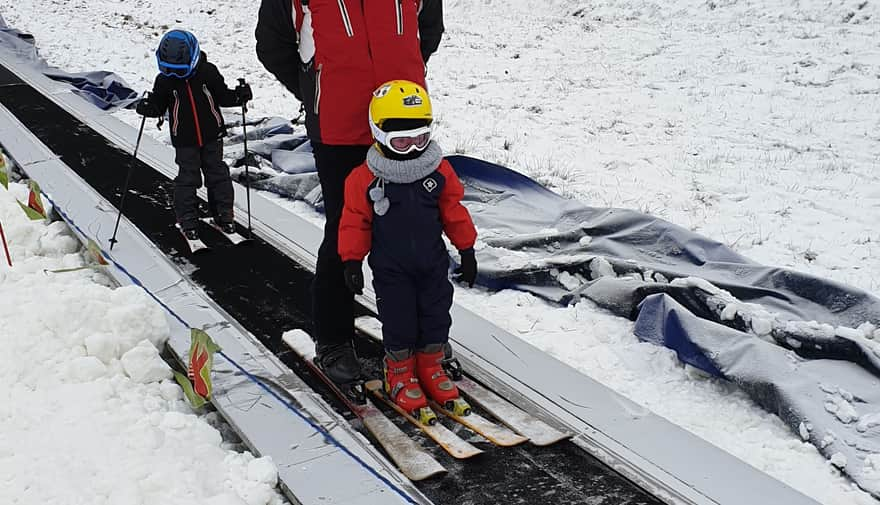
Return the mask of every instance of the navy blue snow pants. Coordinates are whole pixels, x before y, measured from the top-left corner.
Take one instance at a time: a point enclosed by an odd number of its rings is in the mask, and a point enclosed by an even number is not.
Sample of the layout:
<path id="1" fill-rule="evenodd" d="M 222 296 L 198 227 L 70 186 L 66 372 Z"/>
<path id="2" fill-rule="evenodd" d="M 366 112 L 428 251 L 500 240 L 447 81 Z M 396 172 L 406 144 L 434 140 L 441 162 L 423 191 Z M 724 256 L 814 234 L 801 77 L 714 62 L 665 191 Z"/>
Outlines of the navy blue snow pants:
<path id="1" fill-rule="evenodd" d="M 373 275 L 373 286 L 376 294 L 379 317 L 383 324 L 383 342 L 386 349 L 392 351 L 407 349 L 420 349 L 429 344 L 445 344 L 448 340 L 451 323 L 450 309 L 452 304 L 454 289 L 448 278 L 449 259 L 444 250 L 444 258 L 429 268 L 407 269 L 392 261 L 371 255 L 369 260 Z"/>

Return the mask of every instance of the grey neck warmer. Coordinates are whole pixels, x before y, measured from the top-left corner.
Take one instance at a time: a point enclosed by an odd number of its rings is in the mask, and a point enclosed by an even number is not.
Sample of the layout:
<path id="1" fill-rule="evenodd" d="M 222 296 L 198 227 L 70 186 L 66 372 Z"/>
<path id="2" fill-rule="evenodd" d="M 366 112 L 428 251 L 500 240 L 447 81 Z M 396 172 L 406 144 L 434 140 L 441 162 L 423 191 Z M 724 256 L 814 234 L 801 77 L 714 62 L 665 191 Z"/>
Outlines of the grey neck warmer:
<path id="1" fill-rule="evenodd" d="M 435 171 L 442 160 L 442 150 L 436 142 L 431 141 L 420 157 L 409 160 L 392 160 L 384 157 L 375 146 L 368 151 L 367 162 L 368 167 L 375 176 L 389 182 L 405 184 L 417 181 L 427 176 Z"/>

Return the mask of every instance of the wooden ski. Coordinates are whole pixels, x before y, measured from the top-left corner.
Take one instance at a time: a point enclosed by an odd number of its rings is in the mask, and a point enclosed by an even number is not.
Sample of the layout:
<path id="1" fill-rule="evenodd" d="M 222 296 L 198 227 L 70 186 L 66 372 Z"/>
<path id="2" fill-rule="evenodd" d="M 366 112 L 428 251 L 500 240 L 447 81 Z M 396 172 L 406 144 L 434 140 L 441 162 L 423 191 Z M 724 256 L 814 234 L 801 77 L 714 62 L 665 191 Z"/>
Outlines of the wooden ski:
<path id="1" fill-rule="evenodd" d="M 419 481 L 440 474 L 446 473 L 446 469 L 398 427 L 380 410 L 369 402 L 361 404 L 355 403 L 332 382 L 314 362 L 315 346 L 309 335 L 299 329 L 284 334 L 283 341 L 295 352 L 302 357 L 312 371 L 319 376 L 360 420 L 385 450 L 394 463 L 406 477 L 413 481 Z"/>
<path id="2" fill-rule="evenodd" d="M 365 385 L 366 389 L 377 399 L 395 410 L 408 421 L 421 430 L 432 439 L 452 456 L 459 459 L 464 459 L 472 457 L 482 453 L 483 451 L 462 439 L 440 423 L 432 425 L 426 425 L 420 422 L 409 413 L 404 410 L 386 396 L 383 390 L 381 380 L 370 380 Z"/>

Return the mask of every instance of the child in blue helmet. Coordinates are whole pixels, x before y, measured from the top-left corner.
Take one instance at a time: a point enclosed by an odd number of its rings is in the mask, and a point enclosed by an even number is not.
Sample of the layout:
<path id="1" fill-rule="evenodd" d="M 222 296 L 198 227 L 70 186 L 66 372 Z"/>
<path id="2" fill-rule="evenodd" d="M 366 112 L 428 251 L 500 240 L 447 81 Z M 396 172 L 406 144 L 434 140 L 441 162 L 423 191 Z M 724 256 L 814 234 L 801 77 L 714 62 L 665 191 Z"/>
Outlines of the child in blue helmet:
<path id="1" fill-rule="evenodd" d="M 163 36 L 156 51 L 159 73 L 155 80 L 152 94 L 138 102 L 136 109 L 137 113 L 149 117 L 160 117 L 169 114 L 172 143 L 176 150 L 176 162 L 179 168 L 173 195 L 174 209 L 179 226 L 188 239 L 198 239 L 197 227 L 198 219 L 196 190 L 202 185 L 201 174 L 204 173 L 210 211 L 216 224 L 227 233 L 234 233 L 233 208 L 234 193 L 228 165 L 222 159 L 223 137 L 225 133 L 225 123 L 219 107 L 240 107 L 252 98 L 252 91 L 246 83 L 232 89 L 227 88 L 223 77 L 202 51 L 195 36 L 185 30 L 172 30 Z"/>

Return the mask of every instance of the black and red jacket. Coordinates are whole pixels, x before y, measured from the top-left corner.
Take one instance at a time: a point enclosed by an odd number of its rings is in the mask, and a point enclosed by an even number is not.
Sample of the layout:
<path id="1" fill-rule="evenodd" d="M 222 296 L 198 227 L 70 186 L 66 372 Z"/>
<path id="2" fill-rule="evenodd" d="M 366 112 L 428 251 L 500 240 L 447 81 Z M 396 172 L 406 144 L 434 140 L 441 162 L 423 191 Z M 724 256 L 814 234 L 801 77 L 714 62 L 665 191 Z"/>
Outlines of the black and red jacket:
<path id="1" fill-rule="evenodd" d="M 442 160 L 436 171 L 417 181 L 406 184 L 384 182 L 384 193 L 391 203 L 385 215 L 375 214 L 368 192 L 380 182 L 365 163 L 356 168 L 346 179 L 343 211 L 339 231 L 338 251 L 343 261 L 355 260 L 360 261 L 370 252 L 370 264 L 375 268 L 387 265 L 397 269 L 404 269 L 415 273 L 433 270 L 439 264 L 448 264 L 448 253 L 441 234 L 445 233 L 455 247 L 461 250 L 473 248 L 477 233 L 467 209 L 461 204 L 464 189 L 449 161 Z"/>
<path id="2" fill-rule="evenodd" d="M 187 79 L 174 78 L 159 74 L 154 83 L 153 91 L 148 100 L 149 116 L 160 117 L 168 111 L 172 144 L 176 147 L 201 147 L 224 136 L 226 132 L 224 120 L 219 107 L 235 107 L 241 105 L 238 95 L 226 86 L 224 79 L 215 65 L 207 61 L 206 53 L 202 52 L 199 62 L 193 74 Z"/>
<path id="3" fill-rule="evenodd" d="M 425 86 L 425 63 L 438 46 L 443 32 L 442 0 L 262 0 L 256 32 L 258 58 L 267 70 L 276 76 L 305 106 L 307 132 L 313 141 L 334 145 L 368 145 L 372 143 L 368 120 L 368 108 L 372 92 L 383 83 L 395 79 L 405 79 Z"/>

